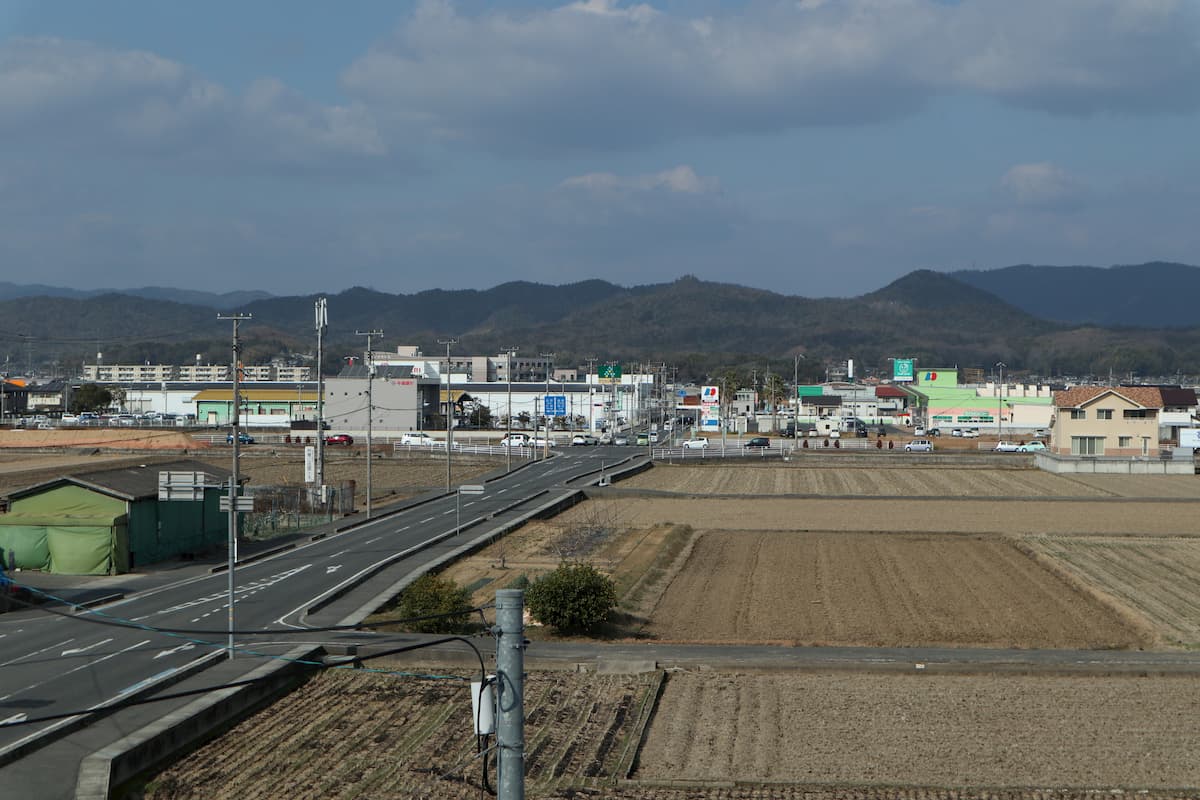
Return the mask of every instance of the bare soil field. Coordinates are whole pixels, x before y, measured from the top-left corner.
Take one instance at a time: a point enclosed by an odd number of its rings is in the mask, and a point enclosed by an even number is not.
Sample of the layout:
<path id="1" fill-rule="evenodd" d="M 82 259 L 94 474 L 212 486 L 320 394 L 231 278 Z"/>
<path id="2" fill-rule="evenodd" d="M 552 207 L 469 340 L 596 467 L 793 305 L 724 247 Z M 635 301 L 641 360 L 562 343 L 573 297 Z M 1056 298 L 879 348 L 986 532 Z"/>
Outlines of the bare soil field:
<path id="1" fill-rule="evenodd" d="M 46 430 L 22 430 L 6 429 L 0 430 L 0 448 L 7 449 L 38 448 L 87 448 L 91 447 L 154 450 L 203 449 L 209 445 L 194 439 L 185 432 L 160 429 L 135 430 L 97 427 L 93 428 Z"/>
<path id="2" fill-rule="evenodd" d="M 682 494 L 767 496 L 780 495 L 911 497 L 980 498 L 1010 497 L 1031 498 L 1047 497 L 1082 498 L 1125 497 L 1200 499 L 1200 476 L 1064 476 L 1034 470 L 928 467 L 852 467 L 792 465 L 730 465 L 716 462 L 703 466 L 661 465 L 621 482 L 619 487 L 675 492 Z"/>
<path id="3" fill-rule="evenodd" d="M 1115 788 L 1160 790 L 1200 786 L 1200 736 L 1194 726 L 1200 712 L 1200 678 L 894 675 L 840 674 L 732 675 L 670 674 L 634 777 L 642 780 L 710 783 L 718 781 L 917 787 L 1049 787 L 1106 790 Z"/>
<path id="4" fill-rule="evenodd" d="M 670 522 L 700 529 L 822 531 L 1031 534 L 1044 535 L 1148 535 L 1184 536 L 1196 533 L 1195 519 L 1200 509 L 1195 503 L 1154 501 L 1145 503 L 1129 501 L 1106 502 L 1063 500 L 1002 501 L 998 500 L 813 499 L 801 498 L 722 498 L 707 500 L 692 498 L 650 498 L 634 496 L 621 499 L 624 517 L 637 527 Z"/>
<path id="5" fill-rule="evenodd" d="M 328 670 L 302 686 L 284 701 L 263 710 L 152 779 L 144 797 L 162 800 L 193 798 L 241 800 L 288 798 L 479 798 L 481 791 L 481 766 L 472 733 L 470 683 L 446 680 L 434 681 L 346 670 Z M 576 675 L 532 672 L 526 684 L 526 784 L 529 797 L 552 797 L 561 789 L 595 789 L 610 783 L 613 775 L 625 771 L 657 688 L 659 675 L 625 676 Z M 491 780 L 495 782 L 495 763 L 490 761 Z"/>
<path id="6" fill-rule="evenodd" d="M 1065 566 L 1087 583 L 1096 586 L 1154 622 L 1168 642 L 1179 645 L 1200 646 L 1200 538 L 1122 538 L 1088 537 L 1081 538 L 1031 537 L 1023 542 L 1035 552 Z"/>
<path id="7" fill-rule="evenodd" d="M 670 674 L 656 708 L 651 706 L 658 676 L 600 676 L 592 674 L 530 672 L 526 689 L 528 798 L 627 798 L 631 800 L 871 800 L 887 798 L 1050 800 L 1115 798 L 1131 790 L 1143 799 L 1200 797 L 1195 720 L 1200 714 L 1200 678 L 878 675 L 855 673 L 775 675 L 753 674 Z M 149 800 L 292 798 L 477 798 L 482 785 L 470 729 L 469 694 L 465 684 L 334 670 L 319 675 L 282 702 L 260 712 L 153 778 L 144 794 Z M 654 708 L 632 782 L 626 780 L 640 728 Z"/>
<path id="8" fill-rule="evenodd" d="M 659 641 L 734 643 L 767 642 L 794 645 L 1019 647 L 1024 648 L 1128 648 L 1148 645 L 1154 638 L 1152 630 L 1135 624 L 1095 598 L 1080 592 L 1001 537 L 706 531 L 699 534 L 690 555 L 653 610 L 644 630 Z"/>

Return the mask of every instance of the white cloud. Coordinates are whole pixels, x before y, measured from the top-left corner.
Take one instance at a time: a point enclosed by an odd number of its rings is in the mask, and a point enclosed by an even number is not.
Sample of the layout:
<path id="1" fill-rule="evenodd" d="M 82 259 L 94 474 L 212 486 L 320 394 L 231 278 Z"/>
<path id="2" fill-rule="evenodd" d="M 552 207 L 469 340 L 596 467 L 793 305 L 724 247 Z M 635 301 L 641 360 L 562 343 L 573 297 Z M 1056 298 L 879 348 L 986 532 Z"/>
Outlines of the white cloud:
<path id="1" fill-rule="evenodd" d="M 447 0 L 426 0 L 396 31 L 347 68 L 341 77 L 345 89 L 388 119 L 423 123 L 445 140 L 513 151 L 618 149 L 684 137 L 779 131 L 803 126 L 871 123 L 912 113 L 935 94 L 970 93 L 1061 114 L 1196 110 L 1200 99 L 1200 4 L 1178 0 L 1017 0 L 949 4 L 932 0 L 846 0 L 836 3 L 755 4 L 700 18 L 598 0 L 533 11 L 462 14 Z"/>
<path id="2" fill-rule="evenodd" d="M 675 193 L 698 194 L 714 191 L 719 187 L 715 178 L 702 178 L 689 165 L 680 165 L 673 168 L 655 173 L 623 177 L 610 173 L 591 173 L 569 178 L 563 181 L 561 185 L 567 188 L 579 188 L 597 191 L 646 191 L 663 190 Z"/>
<path id="3" fill-rule="evenodd" d="M 1061 167 L 1047 162 L 1019 164 L 1010 168 L 1001 178 L 1001 185 L 1018 203 L 1026 205 L 1059 205 L 1077 200 L 1083 189 L 1082 184 Z"/>
<path id="4" fill-rule="evenodd" d="M 235 163 L 241 168 L 280 165 L 318 167 L 325 160 L 372 158 L 385 154 L 387 147 L 362 105 L 324 106 L 311 102 L 273 78 L 255 81 L 238 97 L 176 62 L 148 52 L 110 49 L 88 43 L 54 38 L 26 38 L 0 42 L 0 134 L 7 139 L 78 148 L 96 154 L 117 153 Z"/>

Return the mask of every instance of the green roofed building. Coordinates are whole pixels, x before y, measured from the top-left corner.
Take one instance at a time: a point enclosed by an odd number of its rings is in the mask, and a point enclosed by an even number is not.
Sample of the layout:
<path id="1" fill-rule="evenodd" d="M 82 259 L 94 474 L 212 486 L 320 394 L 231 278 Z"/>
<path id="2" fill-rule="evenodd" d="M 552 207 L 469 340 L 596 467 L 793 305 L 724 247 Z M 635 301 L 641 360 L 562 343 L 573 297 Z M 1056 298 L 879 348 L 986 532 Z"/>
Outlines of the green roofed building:
<path id="1" fill-rule="evenodd" d="M 1053 399 L 1050 387 L 1005 386 L 1003 397 L 999 397 L 996 385 L 991 383 L 981 386 L 944 386 L 925 384 L 904 387 L 914 397 L 915 419 L 918 423 L 945 429 L 960 427 L 999 430 L 1002 422 L 1003 428 L 1025 429 L 1048 428 L 1053 414 Z"/>
<path id="2" fill-rule="evenodd" d="M 203 552 L 226 543 L 228 535 L 228 514 L 219 510 L 221 483 L 229 479 L 229 472 L 192 459 L 165 463 L 76 473 L 13 492 L 8 497 L 8 512 L 0 515 L 0 551 L 18 567 L 61 574 L 116 574 L 130 571 L 138 566 Z M 158 501 L 159 472 L 207 472 L 202 501 Z"/>

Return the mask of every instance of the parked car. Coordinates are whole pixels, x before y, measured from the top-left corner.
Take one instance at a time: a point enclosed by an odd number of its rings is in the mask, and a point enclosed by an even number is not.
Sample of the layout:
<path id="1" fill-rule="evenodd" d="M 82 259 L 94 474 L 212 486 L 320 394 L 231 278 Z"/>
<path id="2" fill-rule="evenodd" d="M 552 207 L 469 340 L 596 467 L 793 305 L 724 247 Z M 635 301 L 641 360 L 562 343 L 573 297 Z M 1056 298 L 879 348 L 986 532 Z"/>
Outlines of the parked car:
<path id="1" fill-rule="evenodd" d="M 955 428 L 951 430 L 951 437 L 963 437 L 963 432 L 961 428 Z"/>
<path id="2" fill-rule="evenodd" d="M 993 449 L 993 452 L 1001 452 L 1012 453 L 1019 452 L 1020 445 L 1015 442 L 1002 440 L 998 442 Z"/>
<path id="3" fill-rule="evenodd" d="M 836 429 L 831 429 L 828 434 L 828 438 L 837 439 L 841 438 L 841 432 Z"/>
<path id="4" fill-rule="evenodd" d="M 933 443 L 927 439 L 916 439 L 905 444 L 904 448 L 905 452 L 933 452 L 934 448 Z"/>
<path id="5" fill-rule="evenodd" d="M 325 437 L 325 445 L 342 445 L 349 446 L 353 444 L 354 440 L 350 434 L 341 433 L 339 434 L 335 434 Z"/>
<path id="6" fill-rule="evenodd" d="M 445 446 L 441 440 L 437 440 L 423 432 L 410 432 L 402 435 L 400 444 L 404 446 Z"/>
<path id="7" fill-rule="evenodd" d="M 1034 440 L 1018 445 L 1017 452 L 1024 453 L 1043 452 L 1047 450 L 1045 443 L 1037 440 Z"/>
<path id="8" fill-rule="evenodd" d="M 709 443 L 707 438 L 702 438 L 699 437 L 686 440 L 682 444 L 682 449 L 705 449 L 708 447 Z"/>
<path id="9" fill-rule="evenodd" d="M 926 435 L 930 437 L 940 437 L 941 433 L 940 428 L 936 427 L 928 428 Z"/>
<path id="10" fill-rule="evenodd" d="M 1037 429 L 1034 434 L 1033 434 L 1035 438 L 1046 438 L 1049 436 L 1049 432 L 1044 429 Z"/>
<path id="11" fill-rule="evenodd" d="M 506 447 L 528 447 L 531 439 L 527 434 L 519 433 L 513 433 L 503 438 L 499 442 L 499 446 Z"/>
<path id="12" fill-rule="evenodd" d="M 924 437 L 926 434 L 926 429 L 922 426 L 918 426 L 914 428 L 913 435 L 916 437 Z"/>
<path id="13" fill-rule="evenodd" d="M 770 441 L 768 437 L 753 437 L 746 442 L 744 446 L 747 448 L 770 448 Z"/>
<path id="14" fill-rule="evenodd" d="M 574 446 L 591 446 L 596 445 L 600 442 L 596 437 L 589 434 L 577 434 L 572 438 L 571 445 Z"/>
<path id="15" fill-rule="evenodd" d="M 979 438 L 979 430 L 972 428 L 968 429 L 963 429 L 962 434 L 963 438 Z"/>
<path id="16" fill-rule="evenodd" d="M 238 440 L 239 444 L 254 444 L 255 440 L 253 437 L 244 431 L 239 430 L 238 435 Z M 233 444 L 233 435 L 231 431 L 227 436 L 227 444 Z"/>

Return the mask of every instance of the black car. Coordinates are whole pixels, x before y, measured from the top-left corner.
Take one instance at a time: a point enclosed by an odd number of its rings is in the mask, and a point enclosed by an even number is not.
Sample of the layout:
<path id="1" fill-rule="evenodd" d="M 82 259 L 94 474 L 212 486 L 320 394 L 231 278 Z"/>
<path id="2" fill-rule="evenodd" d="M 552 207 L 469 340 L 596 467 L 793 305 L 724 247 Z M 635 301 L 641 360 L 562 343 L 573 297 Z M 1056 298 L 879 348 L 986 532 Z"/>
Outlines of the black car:
<path id="1" fill-rule="evenodd" d="M 941 433 L 940 428 L 935 427 L 927 429 L 926 435 L 930 437 L 940 437 Z"/>
<path id="2" fill-rule="evenodd" d="M 255 444 L 255 439 L 244 431 L 239 431 L 238 436 L 238 440 L 240 444 Z M 227 444 L 233 444 L 233 434 L 229 433 L 227 436 Z"/>
<path id="3" fill-rule="evenodd" d="M 746 442 L 744 446 L 747 448 L 770 448 L 770 440 L 766 437 L 753 437 Z"/>

